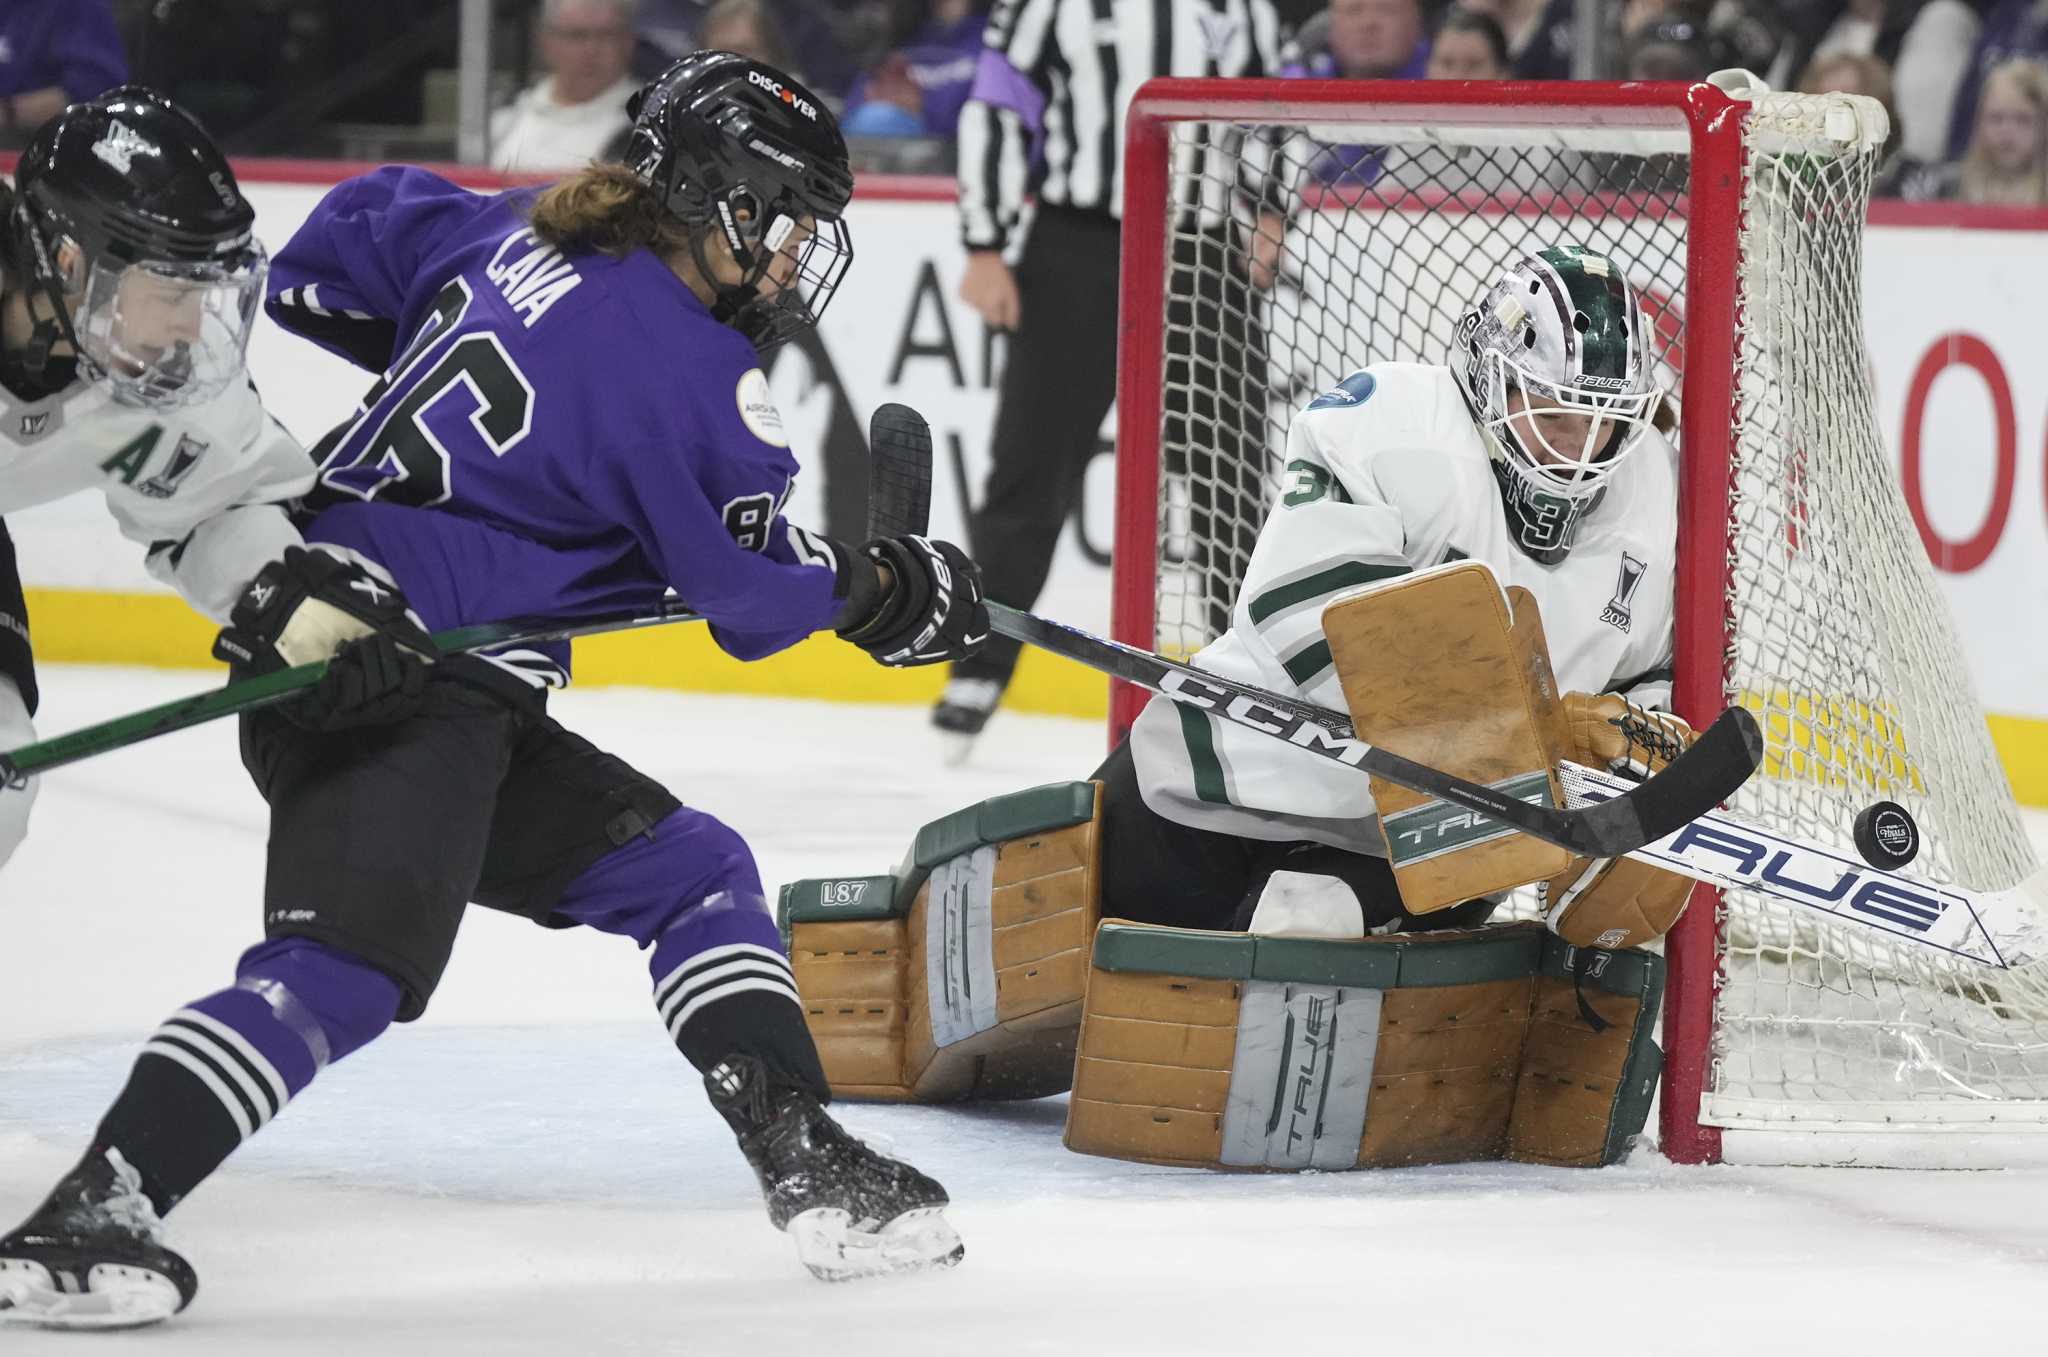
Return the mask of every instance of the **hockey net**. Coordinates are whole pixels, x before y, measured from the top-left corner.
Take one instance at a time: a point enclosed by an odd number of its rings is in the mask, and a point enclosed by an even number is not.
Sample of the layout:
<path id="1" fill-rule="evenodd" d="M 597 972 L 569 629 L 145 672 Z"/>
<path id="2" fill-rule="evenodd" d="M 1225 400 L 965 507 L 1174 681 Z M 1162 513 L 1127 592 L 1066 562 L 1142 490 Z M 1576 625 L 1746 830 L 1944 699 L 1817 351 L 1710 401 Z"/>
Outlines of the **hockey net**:
<path id="1" fill-rule="evenodd" d="M 1914 812 L 1926 841 L 1912 875 L 1984 891 L 2013 885 L 2037 869 L 1873 411 L 1861 319 L 1863 223 L 1885 115 L 1867 99 L 1769 94 L 1732 99 L 1714 87 L 1216 83 L 1149 86 L 1133 105 L 1127 175 L 1115 630 L 1121 639 L 1183 655 L 1216 635 L 1280 479 L 1289 420 L 1310 398 L 1370 362 L 1447 362 L 1456 318 L 1513 258 L 1555 244 L 1584 244 L 1622 262 L 1647 303 L 1666 387 L 1683 398 L 1677 708 L 1698 723 L 1736 702 L 1757 712 L 1769 740 L 1766 766 L 1730 807 L 1755 822 L 1852 853 L 1851 820 L 1872 800 L 1897 800 Z M 2048 965 L 2003 970 L 1751 894 L 1702 892 L 1672 942 L 1662 1140 L 1673 1157 L 1864 1163 L 2016 1162 L 2048 1147 Z M 1126 724 L 1137 703 L 1120 691 L 1113 719 Z"/>

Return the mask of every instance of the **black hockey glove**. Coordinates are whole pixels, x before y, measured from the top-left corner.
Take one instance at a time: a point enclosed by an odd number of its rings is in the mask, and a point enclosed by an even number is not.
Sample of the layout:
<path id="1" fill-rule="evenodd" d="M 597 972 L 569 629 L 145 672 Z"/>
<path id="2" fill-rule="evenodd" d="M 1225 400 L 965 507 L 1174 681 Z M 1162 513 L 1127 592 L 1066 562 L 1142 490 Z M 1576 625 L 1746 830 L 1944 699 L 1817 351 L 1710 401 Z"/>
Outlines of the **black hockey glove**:
<path id="1" fill-rule="evenodd" d="M 359 565 L 320 551 L 291 546 L 280 561 L 269 563 L 248 585 L 215 642 L 213 655 L 252 675 L 326 659 L 330 662 L 319 684 L 278 707 L 281 714 L 307 730 L 330 731 L 402 721 L 418 710 L 436 648 L 429 634 L 409 616 L 403 593 Z"/>
<path id="2" fill-rule="evenodd" d="M 861 548 L 853 565 L 856 570 L 865 567 L 869 581 L 876 580 L 875 566 L 886 563 L 893 576 L 893 586 L 862 622 L 841 624 L 836 634 L 869 652 L 883 666 L 907 667 L 965 659 L 988 641 L 990 626 L 979 568 L 955 545 L 918 536 L 873 539 Z M 863 598 L 862 580 L 849 590 L 850 601 Z M 867 597 L 879 594 L 879 583 L 868 583 Z"/>

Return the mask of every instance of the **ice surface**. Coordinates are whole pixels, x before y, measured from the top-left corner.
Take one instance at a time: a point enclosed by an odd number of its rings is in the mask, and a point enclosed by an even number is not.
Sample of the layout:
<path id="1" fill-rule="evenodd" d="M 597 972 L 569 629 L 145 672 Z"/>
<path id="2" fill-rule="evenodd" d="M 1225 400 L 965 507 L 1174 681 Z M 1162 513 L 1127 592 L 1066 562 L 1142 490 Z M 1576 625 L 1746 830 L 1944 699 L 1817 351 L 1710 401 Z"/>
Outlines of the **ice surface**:
<path id="1" fill-rule="evenodd" d="M 1307 1352 L 1473 1354 L 2015 1354 L 2048 1351 L 2048 1321 L 2033 1302 L 2048 1279 L 2048 1172 L 1937 1173 L 1674 1167 L 1646 1149 L 1620 1168 L 1594 1172 L 1493 1165 L 1342 1175 L 1225 1176 L 1083 1158 L 1059 1146 L 1063 1100 L 974 1109 L 847 1107 L 845 1121 L 946 1182 L 969 1257 L 950 1274 L 831 1287 L 812 1281 L 765 1219 L 750 1175 L 653 1016 L 641 957 L 619 939 L 558 933 L 474 910 L 430 1014 L 335 1068 L 172 1217 L 172 1238 L 201 1271 L 195 1307 L 159 1331 L 106 1337 L 0 1331 L 0 1353 L 378 1354 L 382 1357 L 570 1353 L 939 1355 Z M 173 736 L 49 776 L 28 843 L 0 879 L 0 1230 L 12 1225 L 75 1157 L 143 1037 L 174 1007 L 220 986 L 257 930 L 264 810 L 238 768 L 231 730 L 219 726 Z M 922 822 L 987 795 L 1089 773 L 1102 752 L 1097 724 L 1002 715 L 966 768 L 943 768 L 918 710 L 579 689 L 557 699 L 556 714 L 747 834 L 770 885 L 802 875 L 888 870 Z M 191 691 L 197 675 L 52 667 L 41 728 L 51 733 Z"/>

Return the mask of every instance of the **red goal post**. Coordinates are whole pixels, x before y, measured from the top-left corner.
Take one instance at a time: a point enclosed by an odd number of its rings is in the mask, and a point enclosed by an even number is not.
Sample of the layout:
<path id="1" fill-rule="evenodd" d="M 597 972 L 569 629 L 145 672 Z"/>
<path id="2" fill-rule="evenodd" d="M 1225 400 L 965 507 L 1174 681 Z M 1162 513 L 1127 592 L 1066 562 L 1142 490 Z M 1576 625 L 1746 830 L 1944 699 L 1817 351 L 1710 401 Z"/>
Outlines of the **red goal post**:
<path id="1" fill-rule="evenodd" d="M 1129 643 L 1187 654 L 1214 636 L 1276 485 L 1288 420 L 1304 401 L 1370 361 L 1445 361 L 1453 321 L 1506 260 L 1546 244 L 1587 243 L 1617 258 L 1647 298 L 1682 414 L 1674 707 L 1697 726 L 1737 701 L 1764 720 L 1772 761 L 1737 807 L 1770 824 L 1846 848 L 1854 811 L 1881 796 L 1913 805 L 1929 839 L 1928 880 L 1999 889 L 2034 865 L 1874 419 L 1861 336 L 1861 230 L 1885 121 L 1872 101 L 1667 84 L 1154 80 L 1136 94 L 1128 114 L 1119 361 L 1113 634 Z M 2021 1146 L 2000 1131 L 2048 1132 L 2048 980 L 1978 975 L 1754 899 L 1721 899 L 1703 887 L 1670 941 L 1660 1146 L 1680 1162 L 1753 1157 L 1778 1162 L 2009 1162 Z M 1118 684 L 1111 702 L 1112 735 L 1126 731 L 1145 694 Z M 1900 1055 L 1932 1047 L 1928 1078 L 1894 1076 Z M 1257 280 L 1257 237 L 1276 245 L 1278 282 Z"/>

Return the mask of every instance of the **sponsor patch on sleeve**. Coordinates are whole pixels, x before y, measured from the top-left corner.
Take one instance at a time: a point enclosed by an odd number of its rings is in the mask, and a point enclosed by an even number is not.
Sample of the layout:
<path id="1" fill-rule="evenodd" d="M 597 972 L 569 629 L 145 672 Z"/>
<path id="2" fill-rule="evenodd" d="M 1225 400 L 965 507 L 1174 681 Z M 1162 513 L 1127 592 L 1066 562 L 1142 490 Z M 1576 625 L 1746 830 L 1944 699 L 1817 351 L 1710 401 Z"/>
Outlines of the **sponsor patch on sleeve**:
<path id="1" fill-rule="evenodd" d="M 772 398 L 765 375 L 760 368 L 751 368 L 740 377 L 736 389 L 736 399 L 740 417 L 748 429 L 763 442 L 776 447 L 788 447 L 788 439 L 782 418 Z"/>
<path id="2" fill-rule="evenodd" d="M 1372 394 L 1376 387 L 1376 380 L 1369 372 L 1360 371 L 1352 374 L 1336 386 L 1315 398 L 1308 406 L 1308 410 L 1361 406 Z"/>

